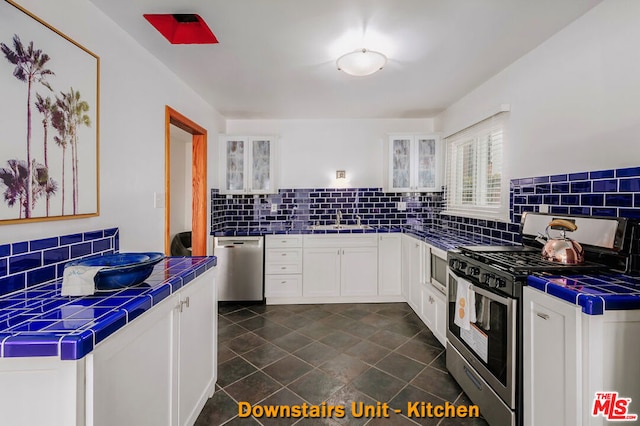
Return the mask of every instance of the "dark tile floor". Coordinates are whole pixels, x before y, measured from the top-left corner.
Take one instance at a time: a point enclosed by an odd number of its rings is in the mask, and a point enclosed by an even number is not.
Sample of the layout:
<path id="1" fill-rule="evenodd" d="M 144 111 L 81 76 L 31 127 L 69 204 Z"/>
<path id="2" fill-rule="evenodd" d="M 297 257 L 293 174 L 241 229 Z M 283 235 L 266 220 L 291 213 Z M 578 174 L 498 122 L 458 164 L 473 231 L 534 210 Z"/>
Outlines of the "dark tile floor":
<path id="1" fill-rule="evenodd" d="M 472 404 L 446 370 L 444 348 L 406 303 L 380 304 L 270 305 L 243 306 L 232 304 L 221 305 L 219 309 L 218 354 L 218 377 L 215 394 L 207 403 L 196 421 L 196 426 L 239 425 L 412 425 L 487 425 L 483 419 L 427 418 L 410 419 L 391 410 L 389 418 L 371 416 L 358 418 L 351 416 L 351 402 L 376 405 L 377 402 L 387 402 L 392 409 L 397 408 L 406 414 L 408 401 L 443 404 L 447 401 L 456 405 Z M 238 417 L 238 405 L 240 401 L 263 406 L 313 404 L 342 405 L 346 407 L 344 418 L 272 418 Z"/>

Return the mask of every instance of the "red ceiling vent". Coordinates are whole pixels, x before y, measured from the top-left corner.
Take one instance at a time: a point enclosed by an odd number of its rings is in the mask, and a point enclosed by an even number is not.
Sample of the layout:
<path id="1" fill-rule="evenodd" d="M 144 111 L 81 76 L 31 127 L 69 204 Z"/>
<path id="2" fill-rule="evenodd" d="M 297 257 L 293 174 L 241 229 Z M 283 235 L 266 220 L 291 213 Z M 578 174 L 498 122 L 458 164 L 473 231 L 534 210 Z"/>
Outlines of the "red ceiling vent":
<path id="1" fill-rule="evenodd" d="M 198 14 L 143 14 L 144 18 L 149 22 L 172 44 L 211 44 L 218 43 L 217 39 L 203 19 Z"/>

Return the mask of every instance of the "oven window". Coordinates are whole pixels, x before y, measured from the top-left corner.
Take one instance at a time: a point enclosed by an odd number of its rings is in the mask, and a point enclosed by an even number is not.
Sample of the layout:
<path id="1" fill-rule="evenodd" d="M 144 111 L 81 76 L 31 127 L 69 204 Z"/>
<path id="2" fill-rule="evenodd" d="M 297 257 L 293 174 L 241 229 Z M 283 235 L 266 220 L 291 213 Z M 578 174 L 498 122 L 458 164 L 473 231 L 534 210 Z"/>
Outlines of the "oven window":
<path id="1" fill-rule="evenodd" d="M 470 324 L 470 330 L 464 330 L 454 323 L 456 295 L 456 282 L 452 279 L 449 288 L 449 312 L 448 325 L 449 329 L 476 357 L 503 385 L 507 386 L 507 377 L 508 337 L 511 329 L 507 306 L 475 292 L 475 303 L 476 321 Z"/>
<path id="2" fill-rule="evenodd" d="M 437 256 L 438 255 L 431 254 L 431 278 L 432 278 L 443 286 L 446 286 L 447 278 L 447 261 Z"/>

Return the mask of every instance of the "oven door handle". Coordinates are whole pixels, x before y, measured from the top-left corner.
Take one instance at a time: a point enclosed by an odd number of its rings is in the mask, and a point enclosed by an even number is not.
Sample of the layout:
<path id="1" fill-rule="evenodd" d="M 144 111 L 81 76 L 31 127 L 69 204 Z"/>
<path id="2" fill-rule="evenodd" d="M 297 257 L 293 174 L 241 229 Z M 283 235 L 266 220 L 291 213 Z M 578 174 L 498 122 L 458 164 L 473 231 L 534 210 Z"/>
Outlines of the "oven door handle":
<path id="1" fill-rule="evenodd" d="M 495 301 L 496 301 L 504 305 L 509 305 L 513 299 L 506 298 L 478 287 L 472 284 L 471 284 L 469 288 L 476 293 Z"/>

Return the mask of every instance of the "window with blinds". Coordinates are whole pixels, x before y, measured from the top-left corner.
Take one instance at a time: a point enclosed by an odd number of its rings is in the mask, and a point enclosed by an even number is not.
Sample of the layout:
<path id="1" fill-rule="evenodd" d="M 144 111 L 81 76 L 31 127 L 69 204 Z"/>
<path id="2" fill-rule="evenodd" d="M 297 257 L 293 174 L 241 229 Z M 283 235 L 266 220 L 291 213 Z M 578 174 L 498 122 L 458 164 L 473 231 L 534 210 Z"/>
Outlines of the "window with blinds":
<path id="1" fill-rule="evenodd" d="M 445 138 L 447 152 L 446 181 L 447 214 L 502 220 L 508 220 L 508 188 L 505 182 L 503 171 L 503 145 L 505 141 L 505 131 L 506 113 L 500 113 L 492 117 Z"/>

